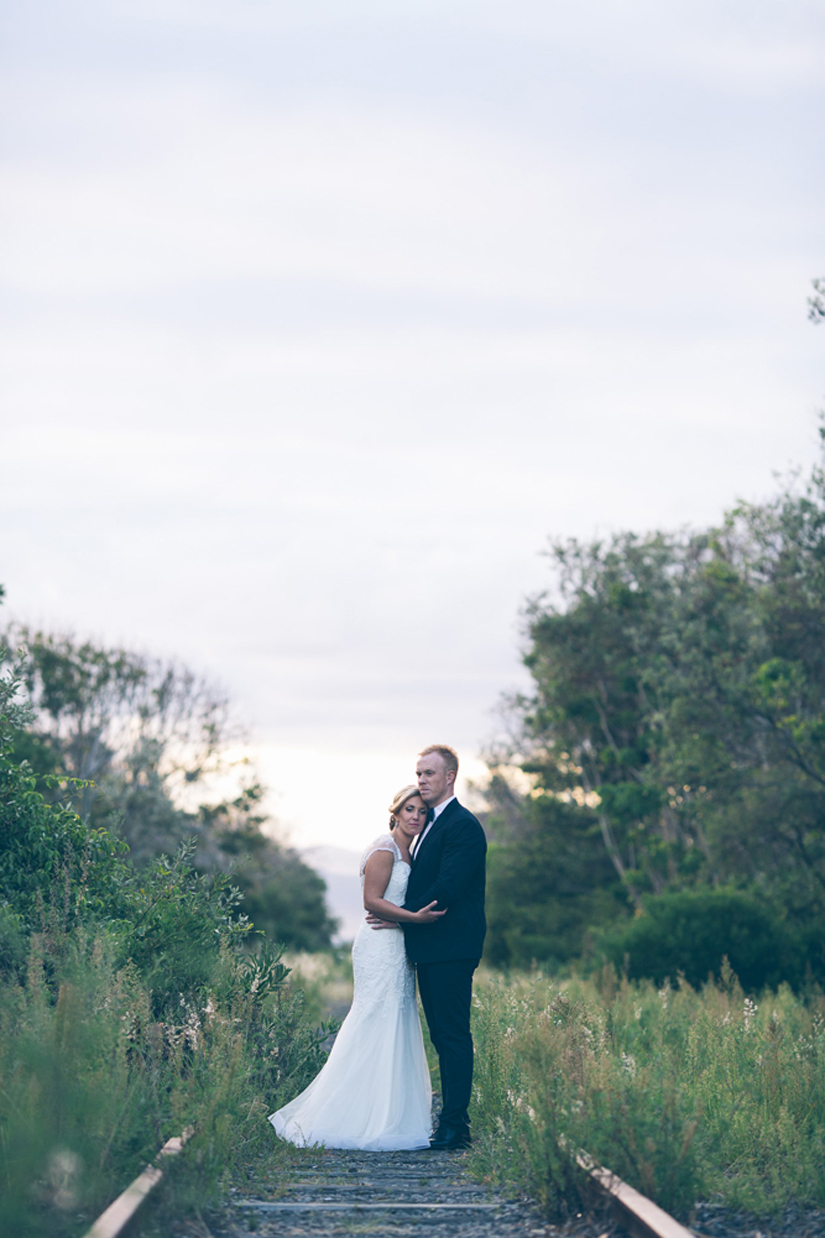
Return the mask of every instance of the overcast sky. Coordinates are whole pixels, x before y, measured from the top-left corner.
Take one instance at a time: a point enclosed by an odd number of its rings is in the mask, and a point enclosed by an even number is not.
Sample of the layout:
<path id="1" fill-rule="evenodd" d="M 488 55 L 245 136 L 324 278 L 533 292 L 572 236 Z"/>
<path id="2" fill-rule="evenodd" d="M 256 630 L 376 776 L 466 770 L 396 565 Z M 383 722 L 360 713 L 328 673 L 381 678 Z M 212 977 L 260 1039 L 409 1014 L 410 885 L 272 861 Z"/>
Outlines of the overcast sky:
<path id="1" fill-rule="evenodd" d="M 810 278 L 825 273 L 822 140 L 825 10 L 820 0 L 567 0 L 291 0 L 8 0 L 0 6 L 2 129 L 2 434 L 0 579 L 7 587 L 5 615 L 182 659 L 224 684 L 252 729 L 275 807 L 297 842 L 360 846 L 384 826 L 383 809 L 426 741 L 454 742 L 472 773 L 501 692 L 522 683 L 519 611 L 525 596 L 547 585 L 546 538 L 711 522 L 736 498 L 771 494 L 774 470 L 814 460 L 825 334 L 805 321 Z"/>

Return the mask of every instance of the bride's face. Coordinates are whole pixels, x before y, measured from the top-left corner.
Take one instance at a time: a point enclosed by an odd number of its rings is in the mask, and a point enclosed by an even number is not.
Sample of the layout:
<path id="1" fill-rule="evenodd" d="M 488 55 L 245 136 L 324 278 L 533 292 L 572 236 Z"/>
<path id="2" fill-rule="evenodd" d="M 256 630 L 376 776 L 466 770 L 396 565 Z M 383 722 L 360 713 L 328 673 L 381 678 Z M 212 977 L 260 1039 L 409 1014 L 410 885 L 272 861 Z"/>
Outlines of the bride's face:
<path id="1" fill-rule="evenodd" d="M 411 838 L 418 835 L 425 826 L 428 809 L 419 795 L 414 795 L 405 803 L 396 815 L 396 830 L 400 829 Z"/>

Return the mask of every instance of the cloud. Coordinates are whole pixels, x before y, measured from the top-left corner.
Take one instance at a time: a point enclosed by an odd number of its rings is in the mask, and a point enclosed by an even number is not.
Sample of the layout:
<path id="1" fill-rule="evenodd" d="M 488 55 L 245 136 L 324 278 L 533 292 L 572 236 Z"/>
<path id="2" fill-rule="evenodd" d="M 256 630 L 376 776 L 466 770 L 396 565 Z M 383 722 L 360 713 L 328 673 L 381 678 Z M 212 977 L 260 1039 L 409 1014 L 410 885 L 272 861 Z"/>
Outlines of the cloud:
<path id="1" fill-rule="evenodd" d="M 545 538 L 714 520 L 736 496 L 769 492 L 772 468 L 814 456 L 813 411 L 821 385 L 820 337 L 805 323 L 805 295 L 821 261 L 821 171 L 812 52 L 821 46 L 822 18 L 814 5 L 677 4 L 377 3 L 81 2 L 21 6 L 9 23 L 2 103 L 16 125 L 4 132 L 2 229 L 6 247 L 0 314 L 5 405 L 1 548 L 10 612 L 184 658 L 223 680 L 273 753 L 274 778 L 305 831 L 327 829 L 321 809 L 348 759 L 383 784 L 425 738 L 453 738 L 469 755 L 491 730 L 499 691 L 526 682 L 518 660 L 521 601 L 548 583 Z M 354 803 L 346 828 L 370 834 Z M 319 784 L 305 812 L 307 770 Z"/>

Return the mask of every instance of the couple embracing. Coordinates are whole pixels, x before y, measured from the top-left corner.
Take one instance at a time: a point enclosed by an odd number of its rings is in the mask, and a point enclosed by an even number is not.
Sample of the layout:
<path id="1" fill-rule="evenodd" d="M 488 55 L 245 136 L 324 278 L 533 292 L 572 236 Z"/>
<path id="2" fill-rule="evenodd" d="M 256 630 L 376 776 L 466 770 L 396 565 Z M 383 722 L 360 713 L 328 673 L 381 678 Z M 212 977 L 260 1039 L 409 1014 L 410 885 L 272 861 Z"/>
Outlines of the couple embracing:
<path id="1" fill-rule="evenodd" d="M 472 977 L 480 959 L 486 927 L 484 907 L 486 841 L 480 823 L 454 796 L 458 757 L 447 745 L 434 745 L 422 750 L 416 767 L 417 783 L 401 789 L 390 806 L 390 829 L 367 848 L 360 864 L 366 918 L 353 944 L 354 995 L 352 1005 L 321 1072 L 304 1092 L 269 1118 L 278 1135 L 296 1144 L 379 1151 L 428 1148 L 453 1151 L 470 1144 L 468 1109 L 472 1086 L 473 1046 L 470 1029 Z M 430 1036 L 438 1055 L 442 1088 L 442 1106 L 438 1129 L 431 1137 L 431 1086 L 415 995 L 416 976 Z"/>

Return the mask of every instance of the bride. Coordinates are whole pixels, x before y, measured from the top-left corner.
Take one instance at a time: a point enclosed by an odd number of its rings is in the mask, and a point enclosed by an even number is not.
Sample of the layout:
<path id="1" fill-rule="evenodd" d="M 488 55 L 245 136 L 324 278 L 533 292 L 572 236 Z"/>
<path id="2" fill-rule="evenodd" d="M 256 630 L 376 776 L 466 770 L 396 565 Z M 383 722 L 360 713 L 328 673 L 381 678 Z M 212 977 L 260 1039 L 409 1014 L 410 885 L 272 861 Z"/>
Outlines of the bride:
<path id="1" fill-rule="evenodd" d="M 380 1151 L 428 1148 L 431 1132 L 431 1087 L 415 995 L 415 972 L 406 955 L 402 931 L 373 931 L 366 922 L 361 925 L 353 945 L 354 994 L 352 1006 L 341 1027 L 325 1066 L 304 1092 L 269 1117 L 278 1135 L 302 1147 L 318 1143 L 327 1147 Z M 399 790 L 390 807 L 390 833 L 381 835 L 365 850 L 360 867 L 364 907 L 387 922 L 421 924 L 435 923 L 444 912 L 435 910 L 435 902 L 416 912 L 406 911 L 402 905 L 411 868 L 410 845 L 426 824 L 427 808 L 414 785 Z"/>

